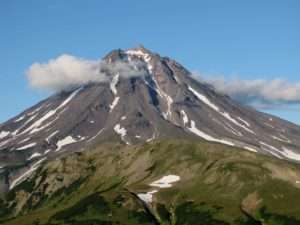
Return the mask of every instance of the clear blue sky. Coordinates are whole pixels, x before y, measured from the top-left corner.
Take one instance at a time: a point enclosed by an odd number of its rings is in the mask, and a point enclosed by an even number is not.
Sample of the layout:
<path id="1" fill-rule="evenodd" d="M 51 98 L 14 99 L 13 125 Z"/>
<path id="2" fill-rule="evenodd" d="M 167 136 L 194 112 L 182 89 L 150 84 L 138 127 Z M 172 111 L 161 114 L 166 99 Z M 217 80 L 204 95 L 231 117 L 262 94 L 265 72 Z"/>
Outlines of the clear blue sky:
<path id="1" fill-rule="evenodd" d="M 140 43 L 153 50 L 176 59 L 189 69 L 211 74 L 221 74 L 226 77 L 237 75 L 244 79 L 251 79 L 260 78 L 269 79 L 280 77 L 292 82 L 300 82 L 300 0 L 273 1 L 275 0 L 262 0 L 243 1 L 237 0 L 196 0 L 192 1 L 160 0 L 143 1 L 139 0 L 111 0 L 107 1 L 95 0 L 73 0 L 68 1 L 56 0 L 3 0 L 0 4 L 0 118 L 0 122 L 4 121 L 37 102 L 48 95 L 29 88 L 25 75 L 26 69 L 34 62 L 43 62 L 65 53 L 90 59 L 96 59 L 101 57 L 109 51 L 116 48 L 128 48 L 136 46 Z M 268 111 L 300 124 L 299 110 L 281 110 Z"/>

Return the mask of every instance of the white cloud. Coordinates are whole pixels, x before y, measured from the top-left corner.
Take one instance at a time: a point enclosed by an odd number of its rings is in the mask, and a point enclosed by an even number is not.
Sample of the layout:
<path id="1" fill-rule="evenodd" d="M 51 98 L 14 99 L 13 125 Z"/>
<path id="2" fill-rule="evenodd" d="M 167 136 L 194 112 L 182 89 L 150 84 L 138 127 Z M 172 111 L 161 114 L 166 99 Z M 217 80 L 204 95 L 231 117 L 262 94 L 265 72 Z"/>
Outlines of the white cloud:
<path id="1" fill-rule="evenodd" d="M 200 80 L 210 84 L 218 91 L 228 95 L 240 102 L 264 108 L 265 107 L 282 107 L 283 105 L 300 103 L 300 82 L 295 82 L 293 83 L 280 78 L 268 80 L 263 79 L 245 80 L 238 78 L 230 79 L 226 79 L 221 76 L 216 77 L 214 76 L 203 76 L 196 74 L 193 76 L 200 78 Z"/>
<path id="2" fill-rule="evenodd" d="M 92 82 L 105 82 L 109 80 L 108 73 L 114 74 L 117 73 L 124 77 L 139 76 L 144 74 L 146 72 L 139 66 L 138 62 L 130 62 L 126 63 L 119 61 L 112 63 L 107 63 L 102 60 L 88 60 L 80 58 L 75 57 L 70 55 L 65 54 L 60 56 L 55 59 L 52 59 L 45 63 L 36 63 L 32 64 L 26 72 L 30 85 L 34 88 L 45 90 L 56 91 L 60 91 L 66 89 L 71 88 L 75 86 L 82 85 Z"/>

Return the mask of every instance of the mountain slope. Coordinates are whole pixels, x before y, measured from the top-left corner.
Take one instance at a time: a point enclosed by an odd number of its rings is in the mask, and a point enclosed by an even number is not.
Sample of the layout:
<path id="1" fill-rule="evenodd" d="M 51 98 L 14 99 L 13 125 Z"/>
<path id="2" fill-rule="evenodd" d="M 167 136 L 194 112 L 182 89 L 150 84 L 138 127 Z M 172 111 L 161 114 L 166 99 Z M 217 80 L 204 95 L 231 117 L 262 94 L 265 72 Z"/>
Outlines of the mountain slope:
<path id="1" fill-rule="evenodd" d="M 114 50 L 102 59 L 113 68 L 120 62 L 127 64 L 133 70 L 141 75 L 129 76 L 125 71 L 111 70 L 101 71 L 106 73 L 108 82 L 98 83 L 93 83 L 56 94 L 25 111 L 16 117 L 0 125 L 0 174 L 0 191 L 4 192 L 11 189 L 36 170 L 41 162 L 54 159 L 64 154 L 85 149 L 101 143 L 118 141 L 128 145 L 172 138 L 202 139 L 265 154 L 294 161 L 300 161 L 300 127 L 275 117 L 256 111 L 251 108 L 240 105 L 228 97 L 216 92 L 213 87 L 195 80 L 185 68 L 173 60 L 159 55 L 141 47 L 136 49 L 122 50 Z"/>
<path id="2" fill-rule="evenodd" d="M 37 173 L 9 192 L 0 209 L 2 224 L 27 224 L 131 224 L 161 224 L 240 225 L 258 224 L 271 225 L 295 225 L 300 223 L 300 208 L 298 201 L 300 194 L 300 165 L 249 152 L 225 145 L 194 141 L 172 140 L 133 146 L 128 146 L 112 144 L 101 145 L 95 148 L 79 153 L 74 153 L 57 160 L 48 163 L 38 169 Z"/>

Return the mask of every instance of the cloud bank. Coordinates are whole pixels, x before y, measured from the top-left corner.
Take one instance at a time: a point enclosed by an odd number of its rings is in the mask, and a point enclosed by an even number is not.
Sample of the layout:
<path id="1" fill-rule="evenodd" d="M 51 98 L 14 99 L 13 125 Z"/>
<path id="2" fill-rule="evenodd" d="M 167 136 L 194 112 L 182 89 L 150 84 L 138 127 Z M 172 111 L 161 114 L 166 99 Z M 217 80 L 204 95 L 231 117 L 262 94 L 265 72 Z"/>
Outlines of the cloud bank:
<path id="1" fill-rule="evenodd" d="M 225 79 L 224 77 L 206 76 L 196 74 L 195 76 L 199 78 L 203 82 L 205 82 L 213 86 L 217 91 L 230 96 L 241 103 L 251 105 L 260 108 L 272 109 L 277 108 L 282 108 L 288 105 L 296 104 L 300 103 L 300 82 L 292 83 L 280 78 L 269 80 L 260 79 L 250 80 L 244 80 L 239 78 L 229 79 Z"/>
<path id="2" fill-rule="evenodd" d="M 56 91 L 55 92 L 72 88 L 76 86 L 87 84 L 93 82 L 106 82 L 110 80 L 108 74 L 114 74 L 118 73 L 124 77 L 139 76 L 145 74 L 145 72 L 139 64 L 140 63 L 134 61 L 127 63 L 122 62 L 118 61 L 114 63 L 108 63 L 102 60 L 88 60 L 65 54 L 53 59 L 52 59 L 45 63 L 36 63 L 32 64 L 26 72 L 29 82 L 30 86 L 37 89 L 52 91 Z"/>

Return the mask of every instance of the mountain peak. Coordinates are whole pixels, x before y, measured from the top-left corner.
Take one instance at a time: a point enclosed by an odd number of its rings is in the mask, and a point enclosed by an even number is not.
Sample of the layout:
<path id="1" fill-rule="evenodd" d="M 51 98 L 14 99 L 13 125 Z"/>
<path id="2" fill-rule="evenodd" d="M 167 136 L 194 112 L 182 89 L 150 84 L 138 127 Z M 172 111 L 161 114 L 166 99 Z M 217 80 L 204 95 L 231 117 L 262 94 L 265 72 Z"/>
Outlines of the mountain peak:
<path id="1" fill-rule="evenodd" d="M 157 54 L 146 48 L 142 45 L 138 45 L 137 47 L 126 49 L 117 49 L 113 50 L 107 54 L 103 59 L 109 62 L 114 62 L 118 60 L 121 60 L 128 59 L 128 57 L 133 57 L 146 60 L 146 62 L 148 58 L 148 62 L 151 56 L 157 55 Z"/>
<path id="2" fill-rule="evenodd" d="M 124 52 L 128 53 L 129 51 L 129 55 L 131 51 L 131 53 L 144 54 L 150 54 L 150 55 L 154 53 L 149 49 L 145 48 L 144 46 L 140 44 L 141 45 L 139 45 L 136 47 L 128 49 Z"/>

